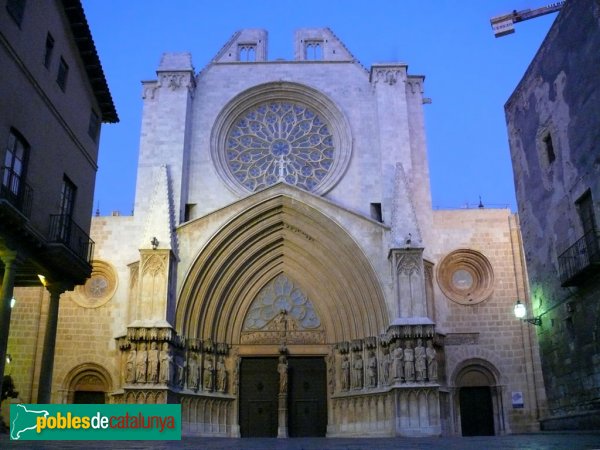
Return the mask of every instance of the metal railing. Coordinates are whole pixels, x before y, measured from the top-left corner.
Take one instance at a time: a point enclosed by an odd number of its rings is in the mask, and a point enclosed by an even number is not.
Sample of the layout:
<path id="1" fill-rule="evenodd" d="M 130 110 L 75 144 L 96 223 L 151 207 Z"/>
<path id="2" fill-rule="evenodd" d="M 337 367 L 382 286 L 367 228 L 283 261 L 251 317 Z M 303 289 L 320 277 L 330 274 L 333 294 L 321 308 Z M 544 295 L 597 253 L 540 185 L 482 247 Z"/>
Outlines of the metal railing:
<path id="1" fill-rule="evenodd" d="M 584 235 L 558 257 L 560 277 L 561 284 L 564 286 L 574 285 L 574 278 L 581 274 L 586 269 L 595 264 L 600 264 L 600 230 L 592 230 Z"/>
<path id="2" fill-rule="evenodd" d="M 29 185 L 15 172 L 10 167 L 2 167 L 0 170 L 0 199 L 5 199 L 25 216 L 25 217 L 30 218 L 33 198 L 33 191 Z"/>
<path id="3" fill-rule="evenodd" d="M 90 263 L 93 255 L 94 243 L 86 232 L 74 222 L 69 215 L 59 215 L 50 215 L 50 225 L 49 242 L 54 243 L 59 243 L 63 244 L 84 261 Z"/>

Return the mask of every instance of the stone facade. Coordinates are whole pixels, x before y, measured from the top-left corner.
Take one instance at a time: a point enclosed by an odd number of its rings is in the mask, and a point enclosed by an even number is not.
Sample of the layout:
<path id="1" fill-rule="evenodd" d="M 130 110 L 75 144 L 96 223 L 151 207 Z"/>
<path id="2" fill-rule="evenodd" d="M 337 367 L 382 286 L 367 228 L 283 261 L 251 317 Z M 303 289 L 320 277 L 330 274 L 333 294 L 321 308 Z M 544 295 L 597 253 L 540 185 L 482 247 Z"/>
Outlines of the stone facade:
<path id="1" fill-rule="evenodd" d="M 248 436 L 264 432 L 281 437 L 305 434 L 335 436 L 422 436 L 463 434 L 499 434 L 535 430 L 545 401 L 532 329 L 512 317 L 512 305 L 526 294 L 518 221 L 508 210 L 432 211 L 423 119 L 423 77 L 410 75 L 404 63 L 385 63 L 364 69 L 329 29 L 301 29 L 295 34 L 295 61 L 268 61 L 265 30 L 243 30 L 235 34 L 208 66 L 196 74 L 189 54 L 164 54 L 155 81 L 143 82 L 144 107 L 134 217 L 94 217 L 91 233 L 96 241 L 94 272 L 86 285 L 62 296 L 58 345 L 78 350 L 57 354 L 54 401 L 73 401 L 88 386 L 102 386 L 106 402 L 181 402 L 184 433 L 214 436 Z M 485 430 L 466 403 L 479 395 L 487 402 L 483 412 L 491 428 Z M 25 332 L 28 325 L 15 324 L 14 333 Z M 85 338 L 85 329 L 94 327 L 99 332 Z"/>
<path id="2" fill-rule="evenodd" d="M 600 69 L 596 55 L 600 42 L 600 5 L 596 2 L 570 2 L 566 3 L 522 79 L 505 106 L 516 189 L 532 297 L 529 314 L 541 318 L 541 326 L 537 328 L 548 400 L 549 415 L 543 424 L 546 429 L 590 428 L 597 429 L 600 425 L 600 350 L 598 338 L 600 310 L 598 268 L 600 261 L 600 237 L 598 230 L 600 187 L 600 146 L 598 134 L 600 111 L 600 93 L 596 75 Z"/>

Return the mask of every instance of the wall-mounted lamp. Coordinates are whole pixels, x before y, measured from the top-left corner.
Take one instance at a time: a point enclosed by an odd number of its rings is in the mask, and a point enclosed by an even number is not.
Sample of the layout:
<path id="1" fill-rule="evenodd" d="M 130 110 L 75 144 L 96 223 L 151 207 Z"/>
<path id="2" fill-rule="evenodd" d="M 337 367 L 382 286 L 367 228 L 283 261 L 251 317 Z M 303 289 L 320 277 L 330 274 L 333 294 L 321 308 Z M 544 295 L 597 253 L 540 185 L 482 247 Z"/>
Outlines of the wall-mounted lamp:
<path id="1" fill-rule="evenodd" d="M 517 318 L 529 323 L 537 326 L 541 326 L 542 322 L 540 316 L 531 318 L 526 318 L 527 313 L 526 306 L 519 301 L 518 299 L 514 307 L 514 313 Z"/>
<path id="2" fill-rule="evenodd" d="M 9 364 L 12 362 L 12 356 L 9 354 L 7 354 L 6 357 L 6 363 Z"/>
<path id="3" fill-rule="evenodd" d="M 16 302 L 16 298 L 15 300 L 14 295 L 11 299 L 10 303 L 10 307 L 11 309 L 15 306 Z"/>
<path id="4" fill-rule="evenodd" d="M 46 287 L 48 283 L 45 276 L 40 274 L 37 275 L 41 283 L 44 287 Z"/>
<path id="5" fill-rule="evenodd" d="M 151 241 L 152 249 L 155 250 L 156 250 L 159 244 L 159 242 L 157 238 L 155 237 L 153 237 Z"/>

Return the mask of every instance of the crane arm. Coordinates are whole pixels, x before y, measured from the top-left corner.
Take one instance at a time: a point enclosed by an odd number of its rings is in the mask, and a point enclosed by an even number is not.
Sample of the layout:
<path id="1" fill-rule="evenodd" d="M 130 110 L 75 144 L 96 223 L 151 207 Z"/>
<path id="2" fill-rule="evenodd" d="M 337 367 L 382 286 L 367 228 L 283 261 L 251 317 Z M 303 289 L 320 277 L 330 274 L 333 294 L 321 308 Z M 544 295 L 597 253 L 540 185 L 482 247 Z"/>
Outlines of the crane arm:
<path id="1" fill-rule="evenodd" d="M 496 16 L 490 19 L 490 22 L 496 38 L 499 37 L 514 33 L 514 23 L 516 23 L 531 19 L 558 11 L 561 9 L 565 2 L 566 1 L 559 1 L 533 10 L 529 9 L 518 11 L 514 10 L 512 13 Z"/>

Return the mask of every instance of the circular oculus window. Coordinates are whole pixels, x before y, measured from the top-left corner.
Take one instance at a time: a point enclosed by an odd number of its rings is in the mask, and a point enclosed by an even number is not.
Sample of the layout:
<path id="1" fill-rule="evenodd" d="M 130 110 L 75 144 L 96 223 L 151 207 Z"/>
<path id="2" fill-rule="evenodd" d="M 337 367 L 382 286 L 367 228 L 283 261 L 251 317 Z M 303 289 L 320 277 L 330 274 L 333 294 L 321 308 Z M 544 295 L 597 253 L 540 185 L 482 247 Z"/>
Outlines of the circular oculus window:
<path id="1" fill-rule="evenodd" d="M 76 286 L 71 295 L 72 300 L 80 306 L 87 308 L 96 308 L 104 305 L 113 297 L 117 287 L 117 275 L 112 265 L 103 261 L 97 260 L 92 261 L 92 273 L 90 277 L 84 285 Z"/>
<path id="2" fill-rule="evenodd" d="M 437 279 L 441 290 L 452 301 L 465 305 L 472 305 L 480 303 L 489 298 L 493 291 L 493 287 L 494 277 L 492 267 L 488 259 L 482 254 L 476 251 L 467 249 L 459 249 L 450 253 L 443 258 L 438 267 L 437 272 Z"/>

